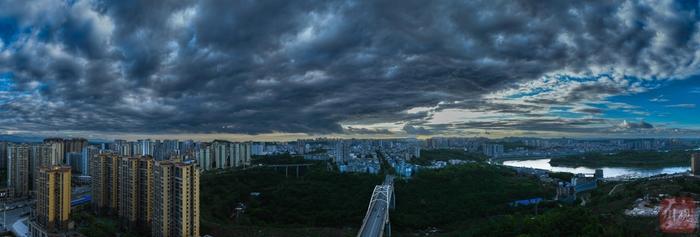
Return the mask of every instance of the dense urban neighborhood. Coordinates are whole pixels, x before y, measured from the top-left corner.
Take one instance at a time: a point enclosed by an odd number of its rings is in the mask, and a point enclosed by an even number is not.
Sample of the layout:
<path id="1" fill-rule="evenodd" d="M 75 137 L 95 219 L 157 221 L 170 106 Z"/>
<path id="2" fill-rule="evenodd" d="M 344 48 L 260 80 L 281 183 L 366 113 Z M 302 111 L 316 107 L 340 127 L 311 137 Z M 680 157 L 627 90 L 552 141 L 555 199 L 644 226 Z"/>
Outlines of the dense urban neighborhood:
<path id="1" fill-rule="evenodd" d="M 700 140 L 686 139 L 621 139 L 607 140 L 512 138 L 501 139 L 433 137 L 426 139 L 351 139 L 323 138 L 285 142 L 256 142 L 151 140 L 95 142 L 80 138 L 47 138 L 40 142 L 0 142 L 3 177 L 2 199 L 5 204 L 2 230 L 19 236 L 28 236 L 34 233 L 97 236 L 116 234 L 160 236 L 169 231 L 188 231 L 193 236 L 215 236 L 248 235 L 259 232 L 271 235 L 298 236 L 353 235 L 357 232 L 375 235 L 377 231 L 399 236 L 417 234 L 455 234 L 475 236 L 488 232 L 506 236 L 513 234 L 543 234 L 546 229 L 522 222 L 513 230 L 502 229 L 529 215 L 545 226 L 567 220 L 569 214 L 588 218 L 574 226 L 595 234 L 626 233 L 644 233 L 605 223 L 599 214 L 609 202 L 601 201 L 626 193 L 626 203 L 615 202 L 615 215 L 623 219 L 647 219 L 658 217 L 661 199 L 696 190 L 696 172 L 700 172 L 700 156 L 695 157 Z M 553 167 L 591 167 L 591 172 L 561 172 L 523 165 L 509 165 L 546 158 Z M 651 169 L 650 173 L 632 173 L 613 176 L 604 172 L 608 167 L 626 167 L 632 169 Z M 646 190 L 638 187 L 655 185 L 666 180 L 678 185 Z M 186 225 L 164 224 L 165 218 L 180 218 Z M 679 172 L 663 172 L 662 165 L 682 167 Z M 375 208 L 375 198 L 391 205 Z M 177 216 L 164 211 L 178 209 Z M 58 191 L 59 196 L 41 194 Z M 596 225 L 598 229 L 587 230 L 588 225 Z M 380 224 L 369 222 L 381 217 Z"/>

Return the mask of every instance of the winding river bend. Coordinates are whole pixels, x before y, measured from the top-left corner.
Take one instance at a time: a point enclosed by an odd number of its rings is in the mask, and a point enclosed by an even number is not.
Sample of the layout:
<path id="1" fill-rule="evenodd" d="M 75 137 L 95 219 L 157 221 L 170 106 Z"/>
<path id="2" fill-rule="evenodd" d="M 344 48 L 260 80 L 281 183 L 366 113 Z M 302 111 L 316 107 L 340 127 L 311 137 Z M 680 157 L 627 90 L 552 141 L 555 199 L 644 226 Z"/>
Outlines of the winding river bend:
<path id="1" fill-rule="evenodd" d="M 652 168 L 622 167 L 602 167 L 598 169 L 603 169 L 604 175 L 606 178 L 622 176 L 643 177 L 647 177 L 662 174 L 669 174 L 680 173 L 688 171 L 691 167 L 687 166 L 668 166 L 670 167 Z M 546 158 L 544 159 L 522 160 L 509 160 L 503 161 L 503 165 L 517 167 L 522 167 L 542 169 L 558 172 L 583 173 L 594 173 L 596 168 L 584 167 L 575 167 L 553 166 L 549 164 L 550 159 Z"/>

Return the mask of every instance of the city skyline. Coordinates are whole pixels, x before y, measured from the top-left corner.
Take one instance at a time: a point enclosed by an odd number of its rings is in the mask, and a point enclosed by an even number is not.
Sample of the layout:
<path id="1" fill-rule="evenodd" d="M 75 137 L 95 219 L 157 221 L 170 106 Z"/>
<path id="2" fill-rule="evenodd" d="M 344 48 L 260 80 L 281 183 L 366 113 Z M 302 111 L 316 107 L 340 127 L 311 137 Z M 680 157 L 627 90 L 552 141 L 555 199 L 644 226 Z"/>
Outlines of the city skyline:
<path id="1" fill-rule="evenodd" d="M 700 76 L 700 28 L 697 3 L 608 1 L 570 3 L 534 1 L 442 2 L 404 1 L 357 2 L 353 1 L 310 1 L 232 2 L 195 1 L 167 2 L 39 1 L 9 1 L 0 3 L 0 134 L 4 137 L 84 137 L 91 140 L 125 138 L 133 141 L 141 138 L 250 141 L 284 141 L 315 137 L 372 138 L 452 136 L 465 137 L 684 138 L 700 138 Z"/>
<path id="2" fill-rule="evenodd" d="M 700 0 L 600 0 L 578 1 L 544 0 L 475 0 L 441 1 L 411 0 L 134 0 L 0 0 L 0 236 L 34 237 L 105 236 L 194 237 L 229 236 L 347 236 L 370 237 L 413 236 L 643 236 L 700 234 L 700 118 Z"/>

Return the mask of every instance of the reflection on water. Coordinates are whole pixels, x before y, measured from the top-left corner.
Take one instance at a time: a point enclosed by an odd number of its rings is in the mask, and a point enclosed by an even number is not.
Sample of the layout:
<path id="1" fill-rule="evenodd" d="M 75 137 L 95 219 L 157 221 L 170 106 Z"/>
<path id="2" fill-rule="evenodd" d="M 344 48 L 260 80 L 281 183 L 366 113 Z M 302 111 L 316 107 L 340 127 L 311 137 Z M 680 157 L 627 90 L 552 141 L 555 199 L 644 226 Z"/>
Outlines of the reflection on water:
<path id="1" fill-rule="evenodd" d="M 627 175 L 639 177 L 647 177 L 662 174 L 669 174 L 687 172 L 690 168 L 687 166 L 682 166 L 680 167 L 648 168 L 635 168 L 613 167 L 602 167 L 604 173 L 604 177 L 615 177 L 623 175 Z M 581 167 L 571 167 L 551 166 L 549 162 L 551 159 L 536 159 L 534 160 L 523 160 L 503 161 L 503 164 L 508 166 L 521 167 L 535 168 L 548 170 L 556 172 L 585 173 L 594 173 L 595 168 Z"/>

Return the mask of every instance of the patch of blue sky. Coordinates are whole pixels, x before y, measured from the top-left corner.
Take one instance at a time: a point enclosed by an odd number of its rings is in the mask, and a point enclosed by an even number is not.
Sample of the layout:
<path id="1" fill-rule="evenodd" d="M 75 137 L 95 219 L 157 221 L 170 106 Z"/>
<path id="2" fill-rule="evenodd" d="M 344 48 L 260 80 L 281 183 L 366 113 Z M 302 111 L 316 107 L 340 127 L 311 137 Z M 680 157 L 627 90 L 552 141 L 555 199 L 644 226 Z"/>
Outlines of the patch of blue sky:
<path id="1" fill-rule="evenodd" d="M 13 89 L 15 84 L 13 80 L 13 73 L 11 72 L 0 72 L 0 92 L 5 91 L 9 91 Z"/>
<path id="2" fill-rule="evenodd" d="M 556 77 L 558 81 L 563 82 L 587 82 L 596 81 L 602 78 L 606 77 L 610 78 L 612 76 L 609 74 L 597 74 L 599 75 L 583 77 L 579 77 L 567 75 L 557 75 Z"/>
<path id="3" fill-rule="evenodd" d="M 51 27 L 47 25 L 48 26 L 42 26 L 44 27 L 40 28 L 37 34 L 37 39 L 41 40 L 42 41 L 48 41 L 52 38 L 54 37 L 54 32 L 51 28 Z"/>
<path id="4" fill-rule="evenodd" d="M 627 106 L 631 108 L 625 108 L 627 107 L 622 105 L 618 106 L 613 104 L 606 103 L 608 102 L 619 103 L 621 102 L 617 101 L 612 101 L 608 100 L 607 102 L 593 103 L 586 103 L 585 105 L 601 110 L 606 117 L 611 118 L 622 118 L 629 117 L 632 112 L 630 111 L 635 111 L 642 112 L 643 108 L 641 108 L 631 105 Z"/>
<path id="5" fill-rule="evenodd" d="M 15 18 L 1 17 L 0 18 L 0 38 L 6 45 L 10 43 L 15 41 L 19 34 L 20 29 L 19 29 L 17 20 Z"/>
<path id="6" fill-rule="evenodd" d="M 583 113 L 568 111 L 550 111 L 550 114 L 557 117 L 562 118 L 567 118 L 572 119 L 581 118 L 588 114 Z"/>
<path id="7" fill-rule="evenodd" d="M 580 77 L 565 75 L 557 75 L 556 77 L 558 81 L 563 83 L 570 82 L 581 82 L 579 83 L 592 82 L 597 81 L 603 78 L 613 78 L 612 74 L 603 73 L 594 76 Z M 659 87 L 660 83 L 656 80 L 645 80 L 630 76 L 623 76 L 622 80 L 623 79 L 631 83 L 638 83 L 646 88 L 655 88 Z"/>
<path id="8" fill-rule="evenodd" d="M 565 106 L 552 106 L 551 108 L 550 106 L 550 111 L 567 111 L 571 109 L 571 107 Z"/>
<path id="9" fill-rule="evenodd" d="M 599 103 L 583 103 L 587 106 L 593 107 L 598 109 L 602 109 L 603 110 L 608 108 L 609 107 L 605 104 Z"/>
<path id="10" fill-rule="evenodd" d="M 570 110 L 573 108 L 569 107 L 559 106 L 554 106 L 549 109 L 549 113 L 550 115 L 562 118 L 573 118 L 571 119 L 577 118 L 581 118 L 588 114 L 572 111 Z"/>
<path id="11" fill-rule="evenodd" d="M 620 120 L 625 120 L 634 121 L 641 120 L 648 121 L 646 118 L 646 114 L 635 113 L 635 111 L 640 112 L 646 112 L 644 111 L 625 109 L 605 109 L 601 115 L 602 118 Z"/>
<path id="12" fill-rule="evenodd" d="M 635 94 L 610 97 L 608 101 L 624 103 L 640 107 L 644 110 L 649 112 L 648 116 L 644 116 L 645 121 L 661 123 L 669 123 L 676 124 L 682 127 L 693 127 L 700 128 L 700 94 L 694 93 L 700 86 L 700 77 L 692 77 L 685 80 L 672 80 L 657 82 L 657 86 L 645 92 Z M 623 111 L 608 110 L 604 115 L 605 117 L 634 118 L 640 117 L 640 115 Z M 652 100 L 655 98 L 663 98 L 663 100 Z M 693 109 L 691 105 L 696 105 Z"/>
<path id="13" fill-rule="evenodd" d="M 506 97 L 508 99 L 518 99 L 520 98 L 534 96 L 543 93 L 551 92 L 553 90 L 550 88 L 536 88 L 532 90 L 527 92 L 520 92 L 516 94 L 511 95 Z"/>
<path id="14" fill-rule="evenodd" d="M 20 97 L 27 96 L 31 96 L 31 94 L 39 90 L 47 84 L 41 84 L 31 91 L 26 91 L 18 88 L 14 78 L 14 73 L 5 71 L 7 72 L 0 72 L 0 104 L 4 103 L 8 103 Z"/>
<path id="15" fill-rule="evenodd" d="M 13 91 L 15 86 L 15 84 L 13 80 L 13 74 L 10 72 L 0 72 L 0 104 L 4 104 L 8 103 L 13 99 L 14 99 L 16 95 Z"/>
<path id="16" fill-rule="evenodd" d="M 2 41 L 0 45 L 0 50 L 9 50 L 14 51 L 19 49 L 12 47 L 12 46 L 19 42 L 23 40 L 23 35 L 30 35 L 34 29 L 30 27 L 25 27 L 21 28 L 18 24 L 16 19 L 12 18 L 6 18 L 0 17 L 0 41 Z M 51 36 L 41 35 L 41 32 L 51 32 L 47 25 L 46 30 L 41 30 L 38 35 L 38 39 L 45 41 Z M 18 45 L 22 45 L 20 42 Z"/>

